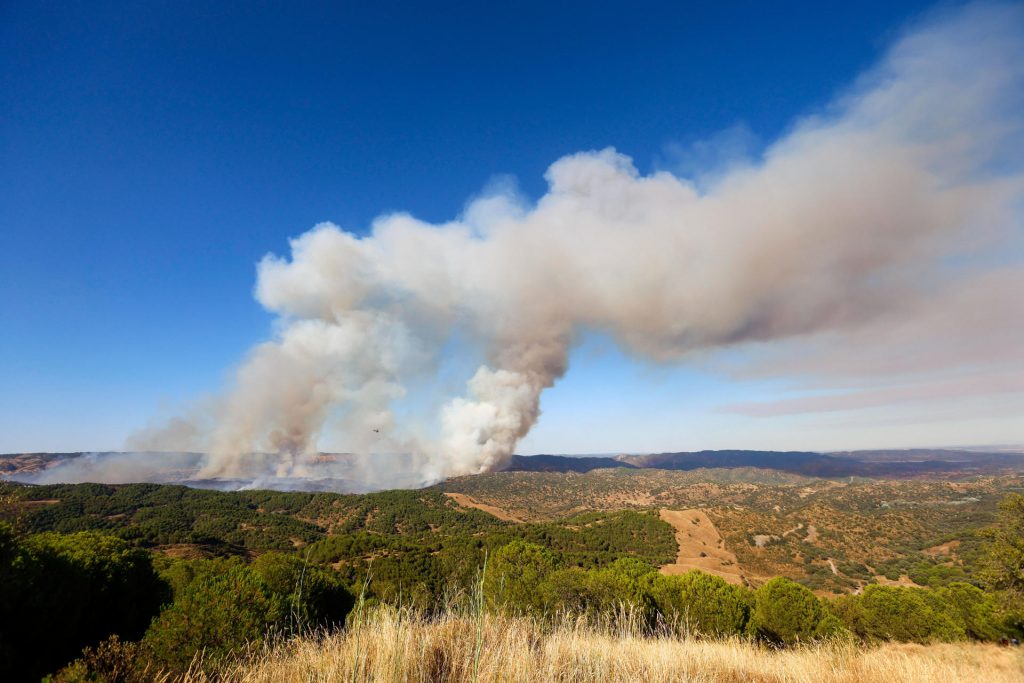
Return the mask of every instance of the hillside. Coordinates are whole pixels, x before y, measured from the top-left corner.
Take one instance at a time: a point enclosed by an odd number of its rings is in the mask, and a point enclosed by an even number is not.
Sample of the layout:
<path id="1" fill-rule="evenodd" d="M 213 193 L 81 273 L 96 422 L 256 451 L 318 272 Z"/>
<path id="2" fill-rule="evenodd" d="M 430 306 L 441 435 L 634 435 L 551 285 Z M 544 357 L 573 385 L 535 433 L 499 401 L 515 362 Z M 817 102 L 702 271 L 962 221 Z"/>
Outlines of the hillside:
<path id="1" fill-rule="evenodd" d="M 937 586 L 968 575 L 980 540 L 979 532 L 994 521 L 998 500 L 1024 488 L 1020 476 L 974 477 L 962 481 L 924 480 L 819 480 L 776 471 L 745 468 L 683 471 L 633 468 L 597 469 L 586 472 L 503 472 L 453 479 L 425 490 L 353 494 L 254 491 L 225 492 L 159 484 L 22 486 L 0 483 L 4 504 L 0 514 L 29 532 L 98 530 L 165 553 L 183 557 L 244 556 L 311 547 L 334 562 L 364 563 L 375 557 L 379 579 L 385 574 L 415 579 L 451 566 L 469 567 L 483 551 L 516 538 L 535 539 L 571 556 L 577 566 L 589 566 L 627 556 L 641 557 L 658 565 L 670 564 L 677 553 L 677 532 L 660 520 L 678 511 L 692 510 L 706 518 L 722 541 L 722 551 L 735 558 L 735 573 L 754 586 L 781 574 L 821 591 L 840 593 L 856 590 L 871 582 L 890 580 Z M 380 541 L 337 550 L 335 537 L 386 539 L 387 553 L 380 553 Z"/>
<path id="2" fill-rule="evenodd" d="M 682 471 L 618 468 L 576 472 L 504 472 L 452 479 L 437 488 L 470 496 L 477 502 L 501 509 L 510 515 L 527 520 L 549 520 L 586 511 L 700 509 L 714 524 L 729 552 L 734 553 L 745 575 L 757 583 L 765 577 L 784 575 L 821 590 L 851 591 L 882 576 L 895 580 L 910 574 L 922 585 L 961 577 L 965 557 L 969 565 L 979 540 L 978 532 L 994 520 L 997 504 L 1007 493 L 1024 490 L 1024 481 L 1018 476 L 974 477 L 961 481 L 927 480 L 821 480 L 748 468 Z M 954 539 L 959 542 L 953 547 L 942 545 Z"/>
<path id="3" fill-rule="evenodd" d="M 1006 511 L 998 506 L 1024 489 L 1021 476 L 975 476 L 958 479 L 821 479 L 752 467 L 682 470 L 633 467 L 597 468 L 582 472 L 505 471 L 450 480 L 426 489 L 354 494 L 254 490 L 222 491 L 163 484 L 0 484 L 0 571 L 9 578 L 0 586 L 19 613 L 41 616 L 2 634 L 11 644 L 0 649 L 0 665 L 40 674 L 52 672 L 112 632 L 127 640 L 106 642 L 75 665 L 96 672 L 109 665 L 187 670 L 195 653 L 203 649 L 211 675 L 235 661 L 239 649 L 301 635 L 306 628 L 341 629 L 352 609 L 382 628 L 396 627 L 386 609 L 408 610 L 400 628 L 422 629 L 424 639 L 446 637 L 432 629 L 461 629 L 477 615 L 523 617 L 553 647 L 564 638 L 615 646 L 625 619 L 642 636 L 689 637 L 692 633 L 788 645 L 841 636 L 869 643 L 992 640 L 1017 631 L 1016 613 L 979 588 L 989 581 L 981 571 Z M 58 645 L 31 661 L 18 659 L 19 644 L 51 629 L 42 617 L 58 608 L 68 614 Z M 236 670 L 243 680 L 307 669 L 316 651 L 306 650 L 307 664 L 295 664 L 288 649 Z M 850 671 L 866 671 L 867 660 L 836 650 Z M 771 625 L 789 614 L 810 614 L 803 624 Z M 915 663 L 927 672 L 943 665 L 927 656 Z M 650 662 L 595 662 L 596 666 L 650 666 Z M 351 647 L 351 631 L 335 632 L 340 647 Z M 694 656 L 685 643 L 676 645 L 680 657 Z M 751 657 L 746 643 L 737 645 L 736 656 Z M 736 663 L 722 664 L 724 672 L 745 670 Z"/>

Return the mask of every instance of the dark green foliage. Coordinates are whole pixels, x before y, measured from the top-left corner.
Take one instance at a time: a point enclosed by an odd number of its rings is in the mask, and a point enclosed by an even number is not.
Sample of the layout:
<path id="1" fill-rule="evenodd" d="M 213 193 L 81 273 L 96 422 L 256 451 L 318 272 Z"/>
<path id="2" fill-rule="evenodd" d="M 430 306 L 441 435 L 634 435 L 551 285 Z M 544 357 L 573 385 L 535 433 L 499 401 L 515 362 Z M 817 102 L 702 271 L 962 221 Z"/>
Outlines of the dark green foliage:
<path id="1" fill-rule="evenodd" d="M 300 511 L 305 516 L 326 519 L 339 519 L 329 527 L 333 534 L 347 534 L 364 531 L 382 534 L 394 534 L 407 535 L 427 532 L 441 527 L 447 532 L 474 532 L 504 526 L 508 524 L 482 511 L 460 508 L 444 494 L 431 490 L 395 490 L 361 495 L 320 494 Z"/>
<path id="2" fill-rule="evenodd" d="M 310 545 L 304 552 L 312 562 L 323 563 L 333 563 L 344 559 L 357 558 L 385 549 L 396 549 L 404 546 L 399 539 L 378 534 L 373 534 L 365 532 L 359 532 L 348 534 L 330 536 Z"/>
<path id="3" fill-rule="evenodd" d="M 650 576 L 657 576 L 655 568 L 641 561 L 625 557 L 603 568 L 587 570 L 577 568 L 559 569 L 549 573 L 539 585 L 540 601 L 545 607 L 545 614 L 554 619 L 566 614 L 571 618 L 581 615 L 599 619 L 619 614 L 629 613 L 650 626 L 655 623 L 656 609 L 649 588 Z"/>
<path id="4" fill-rule="evenodd" d="M 673 528 L 655 514 L 629 511 L 613 513 L 588 513 L 567 518 L 556 524 L 524 524 L 511 527 L 505 531 L 514 537 L 556 549 L 567 564 L 584 567 L 604 565 L 628 554 L 654 565 L 667 564 L 674 559 L 677 549 Z"/>
<path id="5" fill-rule="evenodd" d="M 256 571 L 237 563 L 218 563 L 201 572 L 176 595 L 173 603 L 153 622 L 143 642 L 146 657 L 159 666 L 178 672 L 186 671 L 198 651 L 203 651 L 207 661 L 217 662 L 250 644 L 258 645 L 288 621 L 288 606 L 286 596 L 272 592 Z"/>
<path id="6" fill-rule="evenodd" d="M 554 557 L 558 567 L 602 567 L 620 558 L 634 557 L 652 564 L 665 564 L 675 555 L 675 545 L 671 527 L 649 513 L 622 512 L 576 516 L 558 523 L 508 525 L 495 520 L 491 527 L 470 534 L 441 527 L 433 531 L 397 535 L 362 532 L 328 537 L 311 545 L 307 550 L 311 561 L 334 564 L 350 585 L 361 585 L 367 575 L 371 576 L 368 599 L 397 602 L 431 611 L 437 604 L 438 596 L 463 590 L 472 583 L 486 555 L 493 557 L 502 547 L 517 541 L 546 548 Z"/>
<path id="7" fill-rule="evenodd" d="M 976 640 L 995 640 L 1001 636 L 997 623 L 996 602 L 994 598 L 977 587 L 966 583 L 955 582 L 936 591 L 936 595 L 945 605 L 945 611 L 965 634 L 969 638 Z"/>
<path id="8" fill-rule="evenodd" d="M 748 632 L 757 637 L 778 645 L 788 645 L 836 636 L 842 632 L 842 625 L 834 615 L 827 611 L 821 601 L 807 588 L 783 577 L 776 577 L 760 587 L 754 594 L 754 602 L 748 625 Z"/>
<path id="9" fill-rule="evenodd" d="M 997 524 L 990 534 L 990 539 L 982 557 L 982 566 L 981 577 L 991 589 L 1006 592 L 1013 602 L 1024 602 L 1024 494 L 1010 494 L 999 505 L 1000 511 Z"/>
<path id="10" fill-rule="evenodd" d="M 588 613 L 591 609 L 592 601 L 588 581 L 589 571 L 576 567 L 555 570 L 546 576 L 539 586 L 540 600 L 544 604 L 548 614 L 555 616 L 563 614 L 575 615 Z"/>
<path id="11" fill-rule="evenodd" d="M 546 607 L 540 585 L 558 566 L 557 558 L 550 550 L 538 545 L 521 541 L 513 541 L 495 552 L 489 560 L 483 583 L 484 594 L 491 605 L 503 611 L 515 614 L 530 613 L 542 614 Z"/>
<path id="12" fill-rule="evenodd" d="M 243 549 L 266 550 L 287 550 L 294 547 L 293 539 L 310 542 L 322 536 L 322 528 L 264 505 L 282 505 L 281 496 L 294 498 L 293 505 L 310 501 L 312 494 L 282 494 L 271 492 L 223 492 L 153 484 L 106 485 L 92 484 L 13 487 L 13 493 L 25 500 L 57 500 L 52 504 L 35 506 L 21 516 L 20 523 L 29 532 L 55 531 L 65 533 L 80 530 L 101 530 L 146 546 L 187 543 L 208 545 L 221 554 L 237 554 Z"/>
<path id="13" fill-rule="evenodd" d="M 204 658 L 217 661 L 249 644 L 258 644 L 270 636 L 287 634 L 315 628 L 340 626 L 353 606 L 353 596 L 335 572 L 308 563 L 301 556 L 267 553 L 247 565 L 236 559 L 172 561 L 161 572 L 175 589 L 173 601 L 152 624 L 143 640 L 144 654 L 151 661 L 172 671 L 184 671 L 197 652 L 204 651 Z"/>
<path id="14" fill-rule="evenodd" d="M 122 640 L 115 635 L 95 646 L 85 648 L 79 658 L 59 671 L 53 678 L 53 683 L 147 683 L 152 680 L 151 672 L 146 670 L 146 663 L 140 657 L 141 643 Z"/>
<path id="15" fill-rule="evenodd" d="M 284 596 L 288 610 L 288 625 L 293 630 L 313 629 L 341 624 L 354 605 L 353 597 L 337 573 L 309 563 L 306 559 L 297 556 L 271 552 L 258 557 L 251 566 L 272 593 Z"/>
<path id="16" fill-rule="evenodd" d="M 848 596 L 837 601 L 835 610 L 849 630 L 866 640 L 893 640 L 907 642 L 955 641 L 966 638 L 965 629 L 957 623 L 948 604 L 943 601 L 940 594 L 922 589 L 893 586 L 869 585 L 860 596 Z M 976 621 L 983 610 L 981 606 L 972 604 L 973 596 L 957 590 L 955 594 L 969 614 L 961 620 L 970 618 L 976 629 L 982 628 Z"/>
<path id="17" fill-rule="evenodd" d="M 649 577 L 658 571 L 653 567 L 634 558 L 624 558 L 604 567 L 587 572 L 587 579 L 585 583 L 588 612 L 594 615 L 608 615 L 632 610 L 645 624 L 653 625 L 656 613 L 654 602 L 647 587 Z"/>
<path id="18" fill-rule="evenodd" d="M 18 539 L 9 527 L 3 526 L 0 531 L 0 671 L 15 680 L 38 677 L 55 670 L 78 655 L 84 647 L 97 644 L 113 634 L 129 640 L 140 638 L 168 594 L 167 585 L 156 575 L 147 552 L 133 548 L 120 539 L 89 532 L 66 535 L 48 534 Z"/>
<path id="19" fill-rule="evenodd" d="M 679 576 L 652 575 L 650 590 L 656 606 L 666 621 L 687 633 L 713 637 L 724 637 L 743 633 L 750 614 L 752 595 L 747 588 L 731 585 L 719 577 L 695 570 Z"/>

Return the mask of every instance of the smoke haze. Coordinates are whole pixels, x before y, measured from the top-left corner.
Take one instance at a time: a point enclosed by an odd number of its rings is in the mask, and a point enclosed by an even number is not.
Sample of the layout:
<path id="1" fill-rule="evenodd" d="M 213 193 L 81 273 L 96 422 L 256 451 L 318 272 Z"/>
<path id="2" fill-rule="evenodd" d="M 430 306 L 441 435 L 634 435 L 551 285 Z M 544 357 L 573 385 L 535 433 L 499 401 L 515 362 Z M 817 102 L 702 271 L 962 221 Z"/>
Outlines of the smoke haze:
<path id="1" fill-rule="evenodd" d="M 267 255 L 259 264 L 254 296 L 277 320 L 273 339 L 251 349 L 223 395 L 185 415 L 134 435 L 130 449 L 208 453 L 193 465 L 195 478 L 255 481 L 338 477 L 359 488 L 417 484 L 499 468 L 538 419 L 541 394 L 567 372 L 572 345 L 583 331 L 607 332 L 628 352 L 662 363 L 754 342 L 763 365 L 741 371 L 753 374 L 787 366 L 821 376 L 848 373 L 876 376 L 975 361 L 1021 367 L 1024 269 L 1006 255 L 1021 252 L 1024 197 L 1023 111 L 1024 17 L 1020 7 L 985 4 L 933 17 L 898 38 L 881 62 L 821 111 L 798 121 L 757 158 L 681 175 L 639 172 L 630 158 L 610 148 L 562 157 L 547 170 L 548 192 L 533 204 L 500 187 L 472 200 L 456 220 L 434 225 L 401 213 L 380 216 L 362 238 L 327 222 L 291 240 L 289 256 Z M 454 338 L 485 359 L 461 390 L 440 400 L 440 408 L 409 420 L 394 411 L 412 381 L 435 373 Z M 319 440 L 329 431 L 360 457 L 333 464 L 319 456 Z M 957 320 L 987 326 L 986 338 L 975 348 Z M 83 471 L 50 472 L 66 481 L 97 476 L 102 459 Z M 779 414 L 795 406 L 733 406 L 746 414 Z M 993 379 L 1019 392 L 1024 386 L 1020 372 Z M 147 476 L 121 458 L 108 466 Z M 820 344 L 821 353 L 791 353 L 804 344 Z M 828 353 L 828 349 L 852 348 L 862 339 L 864 352 Z M 922 342 L 923 353 L 903 353 Z"/>

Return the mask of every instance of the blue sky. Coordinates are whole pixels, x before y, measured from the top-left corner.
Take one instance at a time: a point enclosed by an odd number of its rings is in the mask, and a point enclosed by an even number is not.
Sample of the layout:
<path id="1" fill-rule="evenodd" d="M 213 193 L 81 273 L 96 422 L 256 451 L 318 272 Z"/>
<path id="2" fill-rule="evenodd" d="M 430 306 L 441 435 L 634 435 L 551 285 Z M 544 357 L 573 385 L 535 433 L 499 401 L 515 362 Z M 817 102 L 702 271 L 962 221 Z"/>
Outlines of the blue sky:
<path id="1" fill-rule="evenodd" d="M 14 2 L 0 5 L 0 384 L 0 451 L 118 449 L 131 432 L 203 394 L 215 392 L 252 344 L 272 336 L 273 316 L 252 299 L 256 263 L 267 253 L 287 253 L 289 239 L 326 220 L 360 234 L 382 213 L 399 209 L 434 223 L 453 217 L 496 176 L 512 175 L 528 199 L 545 193 L 544 169 L 564 154 L 612 146 L 631 157 L 641 172 L 686 165 L 699 140 L 733 141 L 754 152 L 824 105 L 878 59 L 895 33 L 929 7 L 929 3 L 517 3 L 502 8 L 493 3 L 196 3 Z M 520 448 L 522 452 L 602 452 L 761 446 L 779 448 L 908 445 L 947 442 L 956 434 L 898 429 L 853 436 L 859 428 L 798 416 L 775 420 L 724 418 L 716 406 L 773 397 L 786 380 L 736 379 L 697 362 L 665 367 L 621 354 L 608 339 L 594 334 L 574 354 L 569 374 L 543 397 L 544 417 Z"/>

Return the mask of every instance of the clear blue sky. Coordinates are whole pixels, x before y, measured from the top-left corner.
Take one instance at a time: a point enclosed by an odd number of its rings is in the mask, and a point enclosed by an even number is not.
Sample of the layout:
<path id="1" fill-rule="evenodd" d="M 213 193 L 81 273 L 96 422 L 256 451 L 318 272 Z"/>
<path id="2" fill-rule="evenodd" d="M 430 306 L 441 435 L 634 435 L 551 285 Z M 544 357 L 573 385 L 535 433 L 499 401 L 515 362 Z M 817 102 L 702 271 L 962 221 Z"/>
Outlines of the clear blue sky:
<path id="1" fill-rule="evenodd" d="M 6 1 L 0 11 L 0 451 L 117 449 L 129 433 L 166 408 L 217 389 L 250 345 L 271 335 L 272 317 L 253 300 L 254 265 L 266 252 L 287 253 L 287 239 L 327 220 L 359 233 L 380 213 L 398 208 L 433 222 L 450 218 L 496 174 L 513 174 L 528 197 L 542 194 L 545 167 L 566 153 L 612 146 L 633 157 L 642 172 L 672 162 L 673 149 L 741 125 L 756 139 L 771 140 L 800 116 L 822 105 L 879 57 L 892 35 L 929 3 L 714 2 L 364 3 Z M 622 356 L 599 337 L 586 342 L 564 382 L 544 398 L 545 417 L 522 451 L 602 451 L 725 446 L 729 436 L 702 419 L 715 438 L 701 439 L 700 426 L 685 417 L 690 406 L 748 399 L 765 385 L 734 385 L 694 367 L 658 371 Z M 735 446 L 756 445 L 733 433 Z"/>

